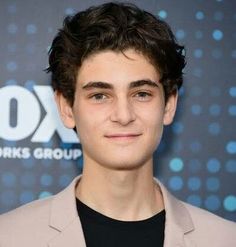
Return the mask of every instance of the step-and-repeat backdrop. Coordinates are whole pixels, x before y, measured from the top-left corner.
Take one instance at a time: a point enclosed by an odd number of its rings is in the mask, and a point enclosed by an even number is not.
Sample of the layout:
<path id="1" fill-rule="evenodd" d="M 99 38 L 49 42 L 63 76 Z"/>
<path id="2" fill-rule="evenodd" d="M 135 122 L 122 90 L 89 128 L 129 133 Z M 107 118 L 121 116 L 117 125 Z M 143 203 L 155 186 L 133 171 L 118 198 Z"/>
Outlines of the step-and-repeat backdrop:
<path id="1" fill-rule="evenodd" d="M 228 219 L 236 221 L 236 85 L 236 28 L 236 1 L 216 0 L 207 1 L 195 0 L 150 0 L 140 1 L 131 1 L 165 20 L 171 25 L 178 41 L 186 46 L 188 63 L 185 73 L 184 87 L 180 90 L 180 98 L 177 112 L 174 123 L 165 129 L 163 139 L 155 155 L 155 175 L 179 198 L 194 205 L 204 208 Z M 61 1 L 55 0 L 46 1 L 26 0 L 19 1 L 13 0 L 1 0 L 0 5 L 0 214 L 36 199 L 46 197 L 58 192 L 68 185 L 73 178 L 82 171 L 83 156 L 79 142 L 76 137 L 74 132 L 64 128 L 59 118 L 53 98 L 53 94 L 49 76 L 43 71 L 47 66 L 47 55 L 51 42 L 57 31 L 61 26 L 64 17 L 93 5 L 105 2 L 98 0 L 88 0 L 84 1 L 74 0 Z"/>

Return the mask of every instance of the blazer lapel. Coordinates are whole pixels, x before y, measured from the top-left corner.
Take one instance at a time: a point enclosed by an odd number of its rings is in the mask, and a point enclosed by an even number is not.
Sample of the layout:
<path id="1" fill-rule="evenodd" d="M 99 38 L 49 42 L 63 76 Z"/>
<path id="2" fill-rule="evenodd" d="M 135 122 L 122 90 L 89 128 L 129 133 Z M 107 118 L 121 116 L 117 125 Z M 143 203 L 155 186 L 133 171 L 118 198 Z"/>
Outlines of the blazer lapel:
<path id="1" fill-rule="evenodd" d="M 74 247 L 86 247 L 84 236 L 80 220 L 78 214 L 76 206 L 75 189 L 78 182 L 81 176 L 79 176 L 73 180 L 73 181 L 67 188 L 58 194 L 53 198 L 51 209 L 49 226 L 58 232 L 54 237 L 54 238 L 49 241 L 48 246 L 51 247 L 63 247 L 67 246 Z M 182 202 L 171 195 L 165 187 L 155 178 L 156 183 L 159 185 L 161 192 L 163 196 L 166 215 L 164 247 L 195 247 L 194 243 L 190 242 L 185 235 L 194 230 L 194 226 L 190 215 L 188 211 Z"/>
<path id="2" fill-rule="evenodd" d="M 155 180 L 159 186 L 162 194 L 163 195 L 164 205 L 166 213 L 165 234 L 164 243 L 164 247 L 194 247 L 195 245 L 188 240 L 186 239 L 186 235 L 190 232 L 194 230 L 194 226 L 190 215 L 188 211 L 182 202 L 169 193 L 168 191 L 163 184 L 161 184 L 156 178 Z"/>
<path id="3" fill-rule="evenodd" d="M 76 219 L 72 222 L 64 229 L 54 238 L 48 243 L 48 246 L 51 247 L 63 247 L 67 246 L 74 247 L 86 247 L 86 246 L 82 230 L 79 219 Z"/>
<path id="4" fill-rule="evenodd" d="M 84 236 L 80 220 L 78 214 L 76 206 L 75 188 L 81 176 L 75 178 L 71 184 L 64 190 L 55 196 L 52 201 L 51 209 L 49 226 L 57 231 L 57 233 L 54 238 L 49 241 L 48 246 L 53 247 L 63 247 L 67 246 L 74 247 L 86 247 Z"/>

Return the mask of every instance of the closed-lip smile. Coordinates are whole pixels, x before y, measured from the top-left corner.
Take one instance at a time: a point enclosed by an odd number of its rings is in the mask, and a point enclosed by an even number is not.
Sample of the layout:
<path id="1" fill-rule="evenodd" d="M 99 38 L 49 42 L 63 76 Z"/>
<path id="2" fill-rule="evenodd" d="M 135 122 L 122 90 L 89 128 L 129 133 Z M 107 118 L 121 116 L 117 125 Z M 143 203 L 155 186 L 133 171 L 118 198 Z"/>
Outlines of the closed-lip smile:
<path id="1" fill-rule="evenodd" d="M 131 137 L 130 138 L 139 136 L 142 134 L 130 133 L 115 133 L 113 134 L 105 135 L 105 137 L 110 138 L 127 138 Z"/>

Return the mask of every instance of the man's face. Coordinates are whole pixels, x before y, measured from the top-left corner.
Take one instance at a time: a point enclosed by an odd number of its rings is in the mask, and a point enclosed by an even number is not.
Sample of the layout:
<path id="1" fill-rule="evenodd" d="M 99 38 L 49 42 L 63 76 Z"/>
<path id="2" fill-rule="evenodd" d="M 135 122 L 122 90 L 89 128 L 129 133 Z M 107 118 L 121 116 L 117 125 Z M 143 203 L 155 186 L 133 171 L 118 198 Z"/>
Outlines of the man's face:
<path id="1" fill-rule="evenodd" d="M 124 169 L 129 170 L 139 167 L 152 160 L 152 155 L 160 141 L 163 130 L 163 125 L 171 123 L 175 112 L 177 95 L 171 96 L 165 106 L 163 86 L 159 82 L 159 74 L 152 64 L 141 54 L 130 49 L 125 51 L 125 55 L 119 52 L 105 51 L 92 55 L 85 59 L 78 72 L 77 82 L 75 95 L 75 99 L 72 109 L 67 103 L 60 94 L 57 98 L 58 103 L 64 123 L 67 127 L 71 128 L 76 127 L 83 151 L 85 165 L 88 163 L 95 163 L 106 168 L 120 170 Z"/>

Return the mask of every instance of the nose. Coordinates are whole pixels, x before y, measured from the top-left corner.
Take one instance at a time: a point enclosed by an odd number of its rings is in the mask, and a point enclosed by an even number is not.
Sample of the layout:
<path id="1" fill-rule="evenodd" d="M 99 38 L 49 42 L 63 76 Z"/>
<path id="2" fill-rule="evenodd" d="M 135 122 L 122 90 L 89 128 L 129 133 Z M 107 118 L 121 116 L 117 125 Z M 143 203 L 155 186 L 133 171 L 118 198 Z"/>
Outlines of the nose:
<path id="1" fill-rule="evenodd" d="M 122 125 L 127 125 L 131 122 L 133 122 L 136 118 L 132 104 L 125 98 L 121 98 L 123 99 L 117 99 L 115 103 L 114 101 L 114 104 L 111 115 L 110 117 L 111 121 L 120 123 Z"/>

